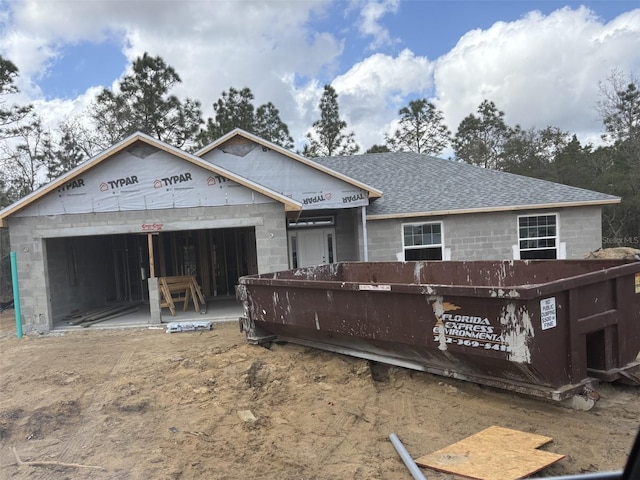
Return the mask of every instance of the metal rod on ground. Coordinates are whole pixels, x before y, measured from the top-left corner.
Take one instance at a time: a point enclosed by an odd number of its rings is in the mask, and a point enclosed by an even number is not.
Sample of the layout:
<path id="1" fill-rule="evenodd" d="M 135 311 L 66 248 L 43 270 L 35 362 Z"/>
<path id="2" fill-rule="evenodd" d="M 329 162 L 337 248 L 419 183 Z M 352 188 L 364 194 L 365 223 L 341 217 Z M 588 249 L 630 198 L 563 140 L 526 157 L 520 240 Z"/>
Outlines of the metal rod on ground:
<path id="1" fill-rule="evenodd" d="M 415 480 L 426 480 L 426 478 L 411 457 L 399 439 L 396 435 L 392 433 L 389 437 L 393 445 Z"/>
<path id="2" fill-rule="evenodd" d="M 16 321 L 16 332 L 17 338 L 22 338 L 23 334 L 20 301 L 18 283 L 17 264 L 16 257 L 16 253 L 12 251 L 10 254 L 10 259 L 12 276 L 12 280 L 14 303 L 14 310 Z"/>

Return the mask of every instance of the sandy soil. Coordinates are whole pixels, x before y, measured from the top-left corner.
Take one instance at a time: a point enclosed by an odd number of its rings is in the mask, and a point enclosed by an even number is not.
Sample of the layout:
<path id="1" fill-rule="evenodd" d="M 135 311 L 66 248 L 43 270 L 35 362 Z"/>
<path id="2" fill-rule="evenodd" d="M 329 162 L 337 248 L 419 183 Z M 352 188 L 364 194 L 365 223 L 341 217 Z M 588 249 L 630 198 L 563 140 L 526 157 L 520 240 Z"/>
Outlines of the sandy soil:
<path id="1" fill-rule="evenodd" d="M 16 339 L 11 311 L 0 318 L 0 479 L 23 479 L 408 479 L 412 478 L 388 439 L 395 432 L 414 459 L 449 445 L 493 425 L 550 436 L 555 440 L 542 449 L 566 455 L 564 459 L 538 473 L 535 477 L 621 469 L 640 424 L 640 388 L 605 384 L 599 388 L 601 399 L 591 411 L 576 411 L 509 393 L 393 367 L 386 378 L 375 380 L 366 361 L 288 344 L 274 345 L 269 349 L 247 344 L 236 323 L 217 324 L 212 331 L 168 334 L 156 329 L 85 330 Z M 51 462 L 79 464 L 83 467 L 36 464 L 18 465 L 12 447 L 23 462 Z M 426 469 L 422 470 L 429 479 L 449 479 L 455 476 Z M 248 409 L 256 421 L 241 418 Z"/>

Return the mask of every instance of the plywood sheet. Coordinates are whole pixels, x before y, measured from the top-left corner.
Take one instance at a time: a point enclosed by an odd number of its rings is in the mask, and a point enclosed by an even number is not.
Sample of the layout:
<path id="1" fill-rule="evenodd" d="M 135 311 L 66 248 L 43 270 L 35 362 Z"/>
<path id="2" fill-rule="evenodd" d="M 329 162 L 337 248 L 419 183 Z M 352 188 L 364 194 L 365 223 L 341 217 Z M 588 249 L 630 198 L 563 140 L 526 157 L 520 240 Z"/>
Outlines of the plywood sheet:
<path id="1" fill-rule="evenodd" d="M 528 433 L 496 426 L 492 426 L 459 442 L 414 460 L 420 466 L 479 480 L 516 480 L 530 475 L 564 458 L 564 455 L 537 450 L 541 446 L 553 440 L 549 437 Z"/>

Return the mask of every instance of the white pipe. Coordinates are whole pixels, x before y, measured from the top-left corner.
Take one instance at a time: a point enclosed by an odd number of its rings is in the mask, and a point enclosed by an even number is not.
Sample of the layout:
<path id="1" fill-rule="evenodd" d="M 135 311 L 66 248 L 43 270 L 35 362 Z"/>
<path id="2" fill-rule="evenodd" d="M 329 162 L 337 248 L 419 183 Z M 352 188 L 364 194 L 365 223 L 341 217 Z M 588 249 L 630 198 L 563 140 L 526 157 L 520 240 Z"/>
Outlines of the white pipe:
<path id="1" fill-rule="evenodd" d="M 396 435 L 392 433 L 389 437 L 393 445 L 415 480 L 426 480 L 426 478 L 411 457 L 400 441 Z"/>

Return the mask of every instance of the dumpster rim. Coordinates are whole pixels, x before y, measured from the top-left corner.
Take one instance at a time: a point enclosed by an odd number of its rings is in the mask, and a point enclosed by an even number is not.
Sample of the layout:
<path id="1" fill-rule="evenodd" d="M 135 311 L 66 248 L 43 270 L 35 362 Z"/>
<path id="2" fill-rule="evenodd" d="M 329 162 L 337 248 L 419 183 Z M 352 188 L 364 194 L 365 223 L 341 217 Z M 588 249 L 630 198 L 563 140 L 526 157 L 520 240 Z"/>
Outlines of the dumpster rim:
<path id="1" fill-rule="evenodd" d="M 608 280 L 640 272 L 640 261 L 630 261 L 612 267 L 599 269 L 591 272 L 558 279 L 543 283 L 500 286 L 453 285 L 430 283 L 411 283 L 358 281 L 294 279 L 290 278 L 284 279 L 274 277 L 279 271 L 266 274 L 257 274 L 240 277 L 239 284 L 246 285 L 277 287 L 285 287 L 289 289 L 303 288 L 348 291 L 360 291 L 364 294 L 369 293 L 397 293 L 430 295 L 446 295 L 521 300 L 529 300 L 554 293 L 584 286 L 604 280 Z M 609 260 L 582 260 L 588 262 L 609 262 Z M 381 285 L 390 286 L 388 290 L 374 288 Z M 338 262 L 334 265 L 350 263 L 368 263 L 366 262 Z M 375 287 L 365 290 L 360 287 L 365 285 Z M 301 269 L 290 269 L 285 271 L 295 271 Z"/>

